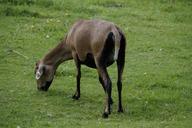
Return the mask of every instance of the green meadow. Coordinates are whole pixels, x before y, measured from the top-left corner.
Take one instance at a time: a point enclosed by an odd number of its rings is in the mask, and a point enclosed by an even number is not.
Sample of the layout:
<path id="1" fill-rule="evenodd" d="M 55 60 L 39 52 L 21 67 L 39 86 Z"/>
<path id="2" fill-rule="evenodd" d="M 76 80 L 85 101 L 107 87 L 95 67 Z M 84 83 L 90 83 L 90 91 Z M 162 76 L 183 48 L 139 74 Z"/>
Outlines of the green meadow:
<path id="1" fill-rule="evenodd" d="M 0 128 L 56 128 L 69 127 L 74 128 L 78 127 L 89 128 L 119 128 L 192 128 L 192 0 L 87 0 L 0 0 Z M 104 104 L 105 95 L 102 87 L 99 82 L 96 70 L 91 69 L 82 65 L 81 97 L 77 102 L 71 98 L 76 88 L 76 69 L 73 60 L 65 62 L 59 66 L 54 80 L 48 92 L 41 92 L 37 90 L 34 72 L 35 63 L 45 55 L 50 50 L 56 46 L 68 31 L 73 23 L 80 19 L 102 19 L 114 22 L 124 31 L 127 40 L 126 53 L 126 60 L 123 78 L 123 87 L 122 96 L 124 111 L 121 115 L 117 111 L 117 86 L 116 88 L 117 73 L 116 64 L 113 64 L 108 70 L 113 84 L 112 95 L 114 102 L 111 114 L 108 119 L 103 119 L 102 115 Z"/>

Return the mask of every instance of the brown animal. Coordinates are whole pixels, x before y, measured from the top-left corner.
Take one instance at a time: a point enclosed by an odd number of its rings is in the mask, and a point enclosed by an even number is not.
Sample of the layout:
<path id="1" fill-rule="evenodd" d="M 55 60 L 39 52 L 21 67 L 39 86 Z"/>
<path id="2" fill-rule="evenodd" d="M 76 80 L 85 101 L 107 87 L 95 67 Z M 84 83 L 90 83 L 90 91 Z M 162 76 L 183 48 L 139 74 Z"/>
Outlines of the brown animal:
<path id="1" fill-rule="evenodd" d="M 118 112 L 123 112 L 121 100 L 122 82 L 122 74 L 124 66 L 125 58 L 126 39 L 123 33 L 117 26 L 110 22 L 101 20 L 80 20 L 74 24 L 62 42 L 60 43 L 52 50 L 42 59 L 36 63 L 35 71 L 37 83 L 37 88 L 40 90 L 47 91 L 52 82 L 55 73 L 57 68 L 62 62 L 73 59 L 76 65 L 77 71 L 76 81 L 77 80 L 76 87 L 77 85 L 76 91 L 72 99 L 80 99 L 80 88 L 81 68 L 81 64 L 87 65 L 89 67 L 97 69 L 100 82 L 106 94 L 105 108 L 104 109 L 103 118 L 107 118 L 111 111 L 110 107 L 113 102 L 111 96 L 112 84 L 107 71 L 107 67 L 114 63 L 115 60 L 117 62 L 118 76 L 117 84 L 119 101 L 118 106 Z"/>

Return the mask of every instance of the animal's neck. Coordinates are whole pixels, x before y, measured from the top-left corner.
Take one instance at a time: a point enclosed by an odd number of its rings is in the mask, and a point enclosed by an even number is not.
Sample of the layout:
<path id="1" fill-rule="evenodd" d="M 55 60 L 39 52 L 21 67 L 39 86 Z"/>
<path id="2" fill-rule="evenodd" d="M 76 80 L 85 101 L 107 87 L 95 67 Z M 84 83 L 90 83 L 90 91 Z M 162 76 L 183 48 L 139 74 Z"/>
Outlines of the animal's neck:
<path id="1" fill-rule="evenodd" d="M 46 55 L 43 59 L 44 64 L 47 65 L 51 65 L 55 67 L 56 69 L 62 62 L 72 59 L 72 55 L 70 47 L 66 44 L 66 39 L 65 39 L 60 43 Z"/>

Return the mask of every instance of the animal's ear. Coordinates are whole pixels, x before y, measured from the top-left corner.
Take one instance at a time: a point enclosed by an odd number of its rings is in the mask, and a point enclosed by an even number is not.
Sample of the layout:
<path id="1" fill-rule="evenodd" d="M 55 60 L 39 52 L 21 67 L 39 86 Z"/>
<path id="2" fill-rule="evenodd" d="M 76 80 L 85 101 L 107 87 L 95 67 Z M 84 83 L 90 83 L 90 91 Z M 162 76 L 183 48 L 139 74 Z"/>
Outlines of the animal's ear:
<path id="1" fill-rule="evenodd" d="M 39 60 L 35 62 L 37 63 L 34 65 L 38 66 L 40 62 Z"/>
<path id="2" fill-rule="evenodd" d="M 34 70 L 34 74 L 36 74 L 38 67 L 38 66 L 40 62 L 39 60 L 37 61 L 36 61 Z"/>
<path id="3" fill-rule="evenodd" d="M 43 74 L 45 71 L 45 66 L 39 66 L 39 67 L 36 71 L 36 80 L 40 79 L 40 78 Z"/>

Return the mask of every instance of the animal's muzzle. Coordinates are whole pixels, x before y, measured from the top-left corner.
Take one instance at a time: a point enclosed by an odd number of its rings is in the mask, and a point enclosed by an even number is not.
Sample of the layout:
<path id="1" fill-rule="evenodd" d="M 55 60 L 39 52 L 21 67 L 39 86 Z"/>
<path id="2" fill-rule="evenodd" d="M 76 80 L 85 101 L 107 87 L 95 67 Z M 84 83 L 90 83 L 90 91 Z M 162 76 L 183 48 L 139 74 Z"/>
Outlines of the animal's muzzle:
<path id="1" fill-rule="evenodd" d="M 37 90 L 42 91 L 48 91 L 49 88 L 53 80 L 49 81 L 46 81 L 45 85 L 37 88 L 39 89 Z"/>

